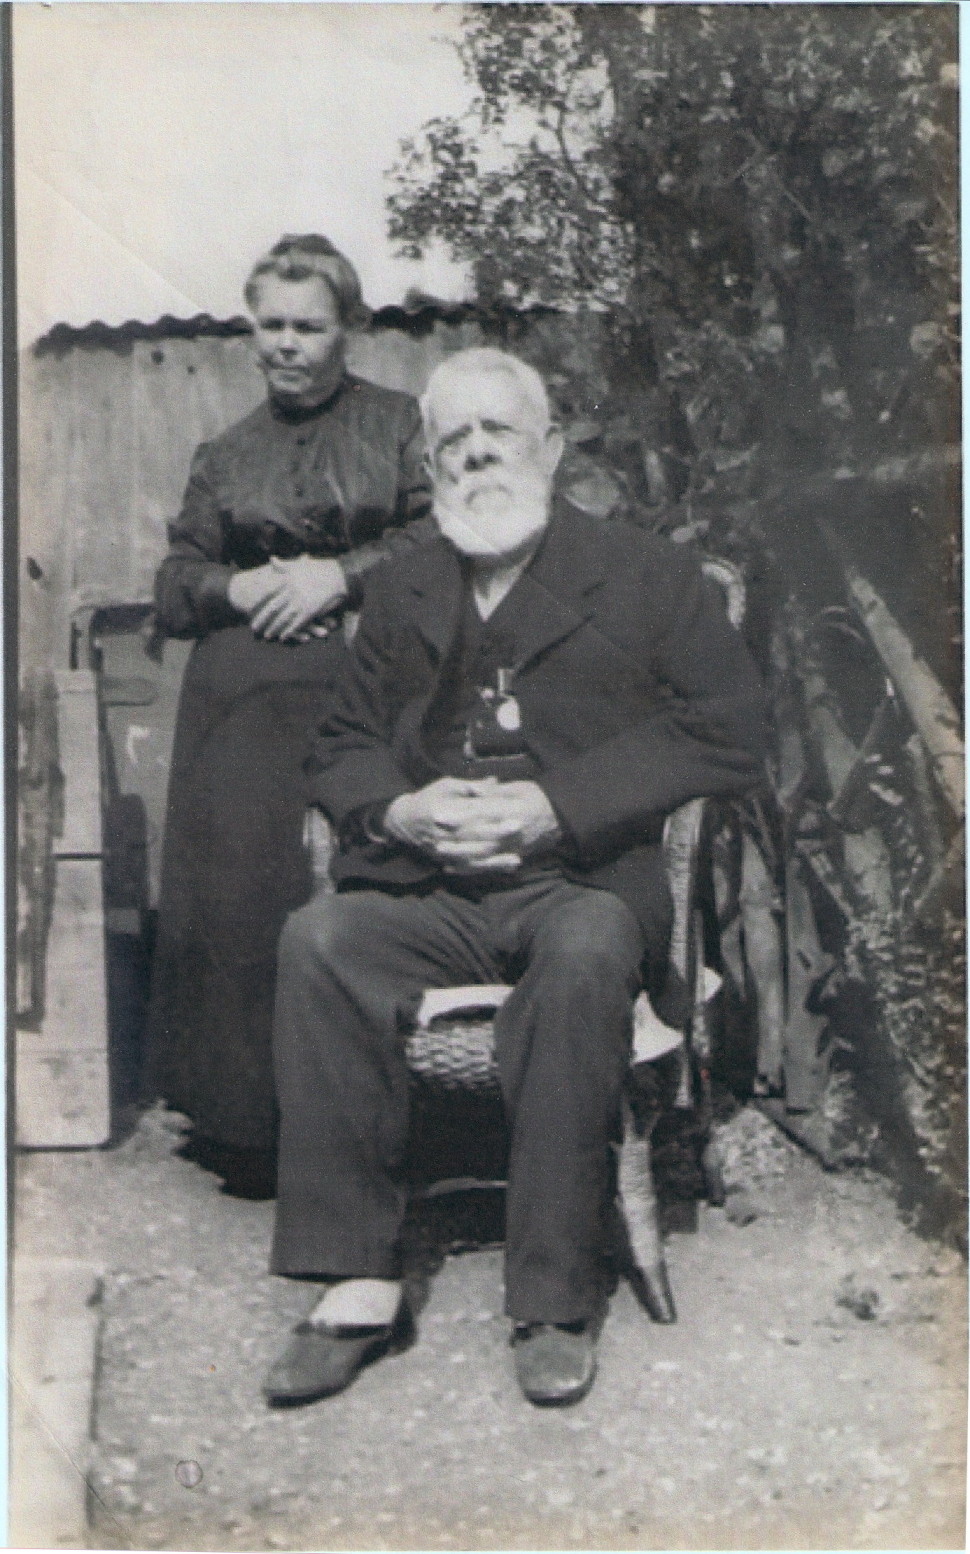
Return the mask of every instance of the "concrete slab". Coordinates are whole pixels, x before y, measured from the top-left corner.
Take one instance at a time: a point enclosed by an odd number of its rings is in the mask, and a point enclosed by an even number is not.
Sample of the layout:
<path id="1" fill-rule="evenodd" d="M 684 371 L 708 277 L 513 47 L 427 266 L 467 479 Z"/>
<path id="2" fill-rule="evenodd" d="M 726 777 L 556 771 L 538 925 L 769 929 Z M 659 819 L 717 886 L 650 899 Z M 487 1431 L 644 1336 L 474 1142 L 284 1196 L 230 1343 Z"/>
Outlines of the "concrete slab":
<path id="1" fill-rule="evenodd" d="M 524 1404 L 512 1375 L 499 1248 L 436 1260 L 448 1214 L 429 1214 L 414 1242 L 414 1267 L 428 1270 L 414 1348 L 367 1369 L 347 1393 L 307 1409 L 269 1410 L 259 1390 L 267 1368 L 314 1297 L 305 1284 L 266 1272 L 274 1205 L 225 1196 L 216 1177 L 179 1155 L 184 1119 L 158 1108 L 117 1149 L 21 1154 L 16 1161 L 17 1247 L 36 1256 L 98 1257 L 106 1271 L 90 1474 L 89 1545 L 99 1549 L 276 1550 L 964 1549 L 966 1272 L 960 1255 L 922 1241 L 900 1222 L 887 1185 L 869 1172 L 827 1173 L 778 1133 L 771 1149 L 744 1134 L 744 1182 L 759 1211 L 742 1229 L 721 1210 L 701 1208 L 696 1233 L 671 1235 L 666 1250 L 681 1320 L 672 1326 L 652 1324 L 621 1283 L 600 1342 L 600 1373 L 590 1396 L 574 1409 L 542 1410 Z M 852 1288 L 876 1292 L 876 1311 L 864 1320 L 845 1301 Z"/>
<path id="2" fill-rule="evenodd" d="M 15 1257 L 10 1377 L 11 1415 L 9 1518 L 9 1547 L 25 1549 L 84 1548 L 87 1538 L 87 1482 L 103 1273 L 96 1265 L 78 1260 Z"/>

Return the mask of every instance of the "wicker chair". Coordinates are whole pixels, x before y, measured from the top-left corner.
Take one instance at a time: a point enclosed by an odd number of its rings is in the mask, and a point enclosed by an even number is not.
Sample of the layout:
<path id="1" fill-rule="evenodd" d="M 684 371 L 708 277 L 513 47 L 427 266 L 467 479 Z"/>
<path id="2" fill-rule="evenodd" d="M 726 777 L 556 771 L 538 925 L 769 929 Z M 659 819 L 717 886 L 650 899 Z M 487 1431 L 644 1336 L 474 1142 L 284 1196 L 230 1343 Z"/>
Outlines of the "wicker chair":
<path id="1" fill-rule="evenodd" d="M 664 825 L 663 847 L 674 909 L 670 953 L 671 969 L 686 993 L 683 1029 L 662 1025 L 644 992 L 635 1004 L 633 1053 L 623 1099 L 623 1129 L 617 1157 L 617 1224 L 621 1265 L 642 1305 L 655 1322 L 670 1323 L 677 1317 L 662 1247 L 651 1155 L 651 1135 L 662 1112 L 670 1106 L 693 1111 L 701 1147 L 710 1124 L 710 1054 L 709 1009 L 714 975 L 703 964 L 703 920 L 696 888 L 707 799 L 697 797 L 672 812 Z M 504 984 L 427 990 L 407 1031 L 404 1048 L 414 1084 L 440 1093 L 457 1092 L 501 1100 L 494 1054 L 493 1015 L 512 989 Z M 308 811 L 306 837 L 318 890 L 332 890 L 329 869 L 331 841 L 328 823 L 319 810 Z M 744 584 L 734 565 L 712 558 L 704 562 L 705 573 L 724 590 L 730 620 L 739 627 L 745 612 Z M 718 1172 L 707 1155 L 701 1162 L 709 1201 L 724 1202 Z"/>
<path id="2" fill-rule="evenodd" d="M 673 1322 L 676 1315 L 661 1243 L 651 1160 L 651 1133 L 665 1104 L 699 1110 L 701 1134 L 709 1105 L 707 1085 L 709 973 L 703 966 L 703 938 L 696 883 L 706 799 L 695 799 L 670 815 L 664 829 L 664 850 L 674 907 L 670 956 L 673 971 L 686 990 L 687 1017 L 681 1030 L 661 1024 L 643 993 L 634 1008 L 634 1049 L 623 1101 L 623 1136 L 617 1159 L 617 1222 L 621 1235 L 621 1262 L 639 1299 L 655 1322 Z M 405 1046 L 408 1068 L 416 1085 L 444 1094 L 457 1092 L 500 1101 L 500 1086 L 494 1054 L 493 1016 L 512 989 L 507 985 L 467 986 L 427 990 L 406 1030 Z M 318 890 L 330 891 L 329 864 L 331 842 L 328 824 L 319 810 L 308 811 L 307 839 Z"/>

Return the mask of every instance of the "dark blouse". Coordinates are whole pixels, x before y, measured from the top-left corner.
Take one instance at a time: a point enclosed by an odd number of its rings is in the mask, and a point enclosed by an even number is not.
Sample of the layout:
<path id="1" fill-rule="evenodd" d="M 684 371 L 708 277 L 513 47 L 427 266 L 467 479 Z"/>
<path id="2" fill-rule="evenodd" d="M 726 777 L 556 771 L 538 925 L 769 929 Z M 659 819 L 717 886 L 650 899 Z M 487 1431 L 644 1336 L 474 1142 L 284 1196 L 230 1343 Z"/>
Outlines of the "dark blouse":
<path id="1" fill-rule="evenodd" d="M 302 554 L 339 560 L 348 581 L 351 604 L 359 599 L 360 579 L 370 566 L 401 549 L 409 549 L 436 531 L 428 514 L 431 500 L 422 462 L 423 443 L 417 402 L 410 396 L 347 374 L 330 401 L 311 410 L 288 410 L 269 400 L 195 453 L 180 515 L 169 527 L 170 551 L 156 575 L 156 602 L 160 629 L 170 636 L 199 637 L 218 627 L 239 624 L 244 618 L 229 602 L 227 592 L 232 572 L 262 565 L 272 556 L 293 557 Z"/>

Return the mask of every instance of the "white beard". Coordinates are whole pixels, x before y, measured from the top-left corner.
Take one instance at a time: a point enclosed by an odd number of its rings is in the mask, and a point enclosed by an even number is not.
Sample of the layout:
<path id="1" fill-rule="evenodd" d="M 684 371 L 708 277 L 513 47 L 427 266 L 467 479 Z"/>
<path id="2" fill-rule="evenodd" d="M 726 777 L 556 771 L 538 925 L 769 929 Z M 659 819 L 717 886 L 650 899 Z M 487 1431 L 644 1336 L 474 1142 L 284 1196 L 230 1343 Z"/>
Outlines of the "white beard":
<path id="1" fill-rule="evenodd" d="M 549 513 L 549 486 L 544 478 L 517 479 L 515 486 L 502 475 L 497 475 L 493 486 L 476 477 L 456 485 L 446 493 L 439 481 L 434 492 L 434 517 L 443 535 L 463 554 L 472 558 L 495 560 L 514 557 L 534 543 L 547 525 Z"/>

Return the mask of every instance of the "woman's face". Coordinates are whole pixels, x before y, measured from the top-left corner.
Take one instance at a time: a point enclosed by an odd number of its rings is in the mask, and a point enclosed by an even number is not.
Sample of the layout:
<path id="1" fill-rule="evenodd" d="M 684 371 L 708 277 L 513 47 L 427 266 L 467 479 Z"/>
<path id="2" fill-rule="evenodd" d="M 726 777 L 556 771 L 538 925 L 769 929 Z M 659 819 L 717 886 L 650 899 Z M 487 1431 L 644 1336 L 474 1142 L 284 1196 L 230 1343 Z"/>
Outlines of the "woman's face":
<path id="1" fill-rule="evenodd" d="M 294 407 L 310 408 L 330 398 L 344 371 L 346 331 L 340 320 L 336 298 L 326 281 L 317 276 L 291 281 L 269 274 L 260 278 L 253 314 L 255 349 L 272 398 Z"/>

